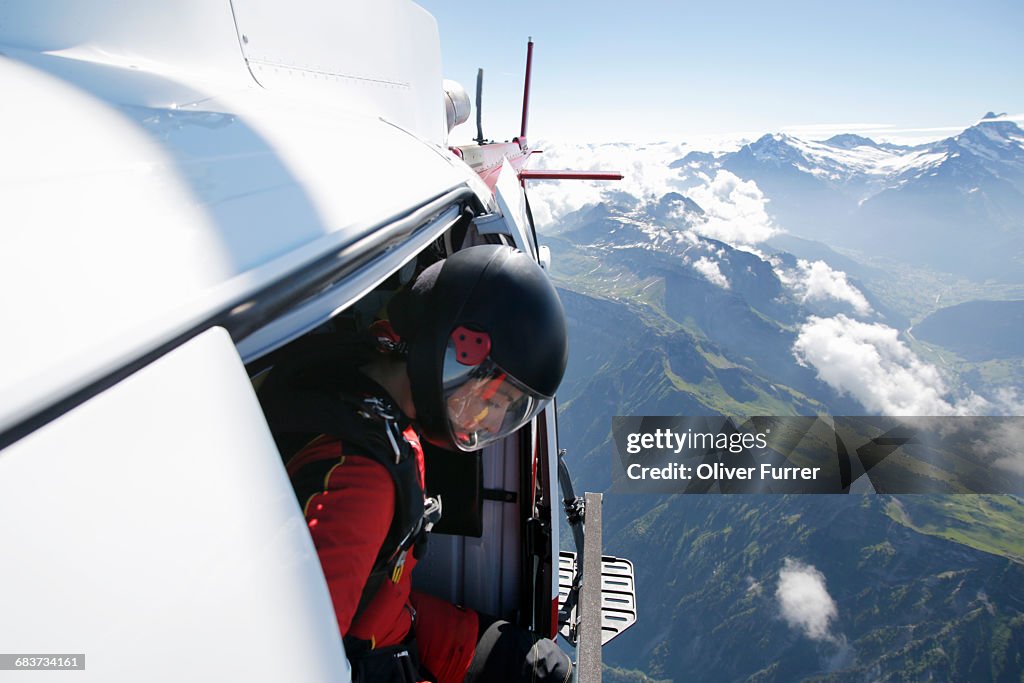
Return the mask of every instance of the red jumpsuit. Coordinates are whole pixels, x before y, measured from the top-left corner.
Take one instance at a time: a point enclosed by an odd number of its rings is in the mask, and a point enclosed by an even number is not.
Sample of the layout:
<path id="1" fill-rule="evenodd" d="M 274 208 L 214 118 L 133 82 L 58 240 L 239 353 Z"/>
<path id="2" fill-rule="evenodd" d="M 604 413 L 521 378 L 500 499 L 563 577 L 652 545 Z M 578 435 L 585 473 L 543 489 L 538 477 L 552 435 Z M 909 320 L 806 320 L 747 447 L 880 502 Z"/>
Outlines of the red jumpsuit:
<path id="1" fill-rule="evenodd" d="M 390 527 L 394 513 L 395 495 L 392 477 L 384 467 L 370 458 L 344 452 L 338 439 L 324 436 L 313 441 L 288 462 L 287 469 L 290 477 L 310 462 L 334 458 L 339 462 L 325 475 L 323 491 L 305 500 L 305 516 L 323 568 L 342 635 L 371 642 L 375 648 L 399 644 L 409 632 L 415 614 L 417 647 L 422 665 L 441 683 L 457 683 L 463 680 L 474 654 L 478 633 L 478 616 L 471 610 L 460 608 L 443 600 L 411 591 L 411 573 L 416 561 L 410 551 L 397 584 L 387 578 L 364 612 L 355 620 L 355 613 L 367 580 Z M 415 431 L 410 427 L 403 433 L 417 457 L 421 488 L 424 480 L 423 451 Z"/>

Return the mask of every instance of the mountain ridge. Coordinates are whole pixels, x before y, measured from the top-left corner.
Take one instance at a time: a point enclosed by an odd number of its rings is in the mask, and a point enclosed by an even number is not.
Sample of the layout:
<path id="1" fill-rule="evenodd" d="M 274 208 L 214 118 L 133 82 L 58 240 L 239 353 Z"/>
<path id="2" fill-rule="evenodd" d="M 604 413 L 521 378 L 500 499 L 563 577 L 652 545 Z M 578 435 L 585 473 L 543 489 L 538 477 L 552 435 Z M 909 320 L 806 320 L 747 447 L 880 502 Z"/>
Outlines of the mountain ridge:
<path id="1" fill-rule="evenodd" d="M 1008 392 L 1024 378 L 1024 359 L 988 360 L 965 366 L 976 385 L 961 385 L 960 362 L 926 334 L 929 314 L 993 295 L 1024 299 L 1024 286 L 991 284 L 898 263 L 899 252 L 875 259 L 828 239 L 828 229 L 802 235 L 786 222 L 787 210 L 819 209 L 846 230 L 864 205 L 885 215 L 907 197 L 941 191 L 945 182 L 982 180 L 987 189 L 953 194 L 944 209 L 963 217 L 965 198 L 1009 181 L 992 173 L 992 165 L 1004 164 L 996 143 L 988 156 L 967 149 L 992 139 L 984 128 L 945 147 L 887 149 L 858 137 L 832 138 L 834 156 L 823 143 L 805 144 L 790 136 L 769 136 L 742 155 L 755 169 L 783 170 L 768 179 L 726 168 L 731 153 L 688 152 L 654 172 L 656 180 L 587 194 L 588 200 L 542 230 L 553 255 L 551 270 L 567 313 L 572 351 L 559 405 L 559 429 L 577 491 L 604 491 L 604 550 L 635 562 L 639 622 L 605 649 L 609 680 L 776 681 L 1019 680 L 1024 667 L 1024 557 L 1024 503 L 1017 497 L 616 495 L 610 492 L 611 420 L 614 415 L 851 415 L 885 411 L 864 407 L 893 388 L 898 395 L 935 393 L 941 412 L 985 405 L 972 391 L 996 385 Z M 918 239 L 963 256 L 972 250 L 939 231 Z M 827 154 L 835 168 L 814 174 L 797 168 Z M 874 204 L 864 197 L 891 180 L 893 194 Z M 890 216 L 888 241 L 914 226 Z M 794 609 L 786 597 L 794 587 L 813 597 Z M 849 158 L 860 159 L 858 172 L 838 165 Z M 843 381 L 825 380 L 838 363 Z M 878 173 L 865 172 L 872 158 Z"/>

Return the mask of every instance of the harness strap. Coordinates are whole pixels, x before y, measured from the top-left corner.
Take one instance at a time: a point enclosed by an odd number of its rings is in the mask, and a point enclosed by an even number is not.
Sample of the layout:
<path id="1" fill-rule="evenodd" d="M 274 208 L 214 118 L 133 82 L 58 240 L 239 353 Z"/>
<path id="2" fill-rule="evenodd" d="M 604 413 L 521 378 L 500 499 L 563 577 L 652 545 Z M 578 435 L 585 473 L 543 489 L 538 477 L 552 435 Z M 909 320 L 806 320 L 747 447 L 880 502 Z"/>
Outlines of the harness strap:
<path id="1" fill-rule="evenodd" d="M 375 649 L 370 647 L 368 641 L 345 637 L 344 642 L 347 656 L 353 665 L 353 683 L 425 683 L 420 673 L 422 669 L 414 639 L 411 635 L 398 645 Z"/>
<path id="2" fill-rule="evenodd" d="M 427 533 L 440 516 L 440 502 L 432 499 L 425 501 L 418 459 L 412 445 L 403 436 L 401 412 L 386 398 L 386 392 L 356 369 L 330 362 L 312 354 L 290 365 L 285 363 L 271 371 L 260 392 L 263 410 L 283 456 L 287 461 L 322 435 L 332 436 L 342 442 L 339 456 L 301 464 L 297 469 L 290 469 L 291 480 L 298 499 L 304 510 L 315 495 L 326 490 L 331 473 L 349 457 L 365 457 L 382 465 L 391 477 L 395 495 L 394 513 L 391 524 L 373 565 L 353 618 L 359 619 L 387 579 L 399 582 L 407 554 L 418 544 L 423 545 Z"/>
<path id="3" fill-rule="evenodd" d="M 440 518 L 440 505 L 434 498 L 425 502 L 419 483 L 418 469 L 415 457 L 406 457 L 396 464 L 388 457 L 372 457 L 361 453 L 347 456 L 331 457 L 312 461 L 301 466 L 291 476 L 293 488 L 305 514 L 311 501 L 318 495 L 327 490 L 330 477 L 337 468 L 343 466 L 347 459 L 362 457 L 375 461 L 385 467 L 391 477 L 395 492 L 394 515 L 364 588 L 354 618 L 359 618 L 386 580 L 390 579 L 396 583 L 400 580 L 407 553 L 418 543 L 422 543 L 429 528 Z M 343 442 L 342 451 L 347 452 Z"/>

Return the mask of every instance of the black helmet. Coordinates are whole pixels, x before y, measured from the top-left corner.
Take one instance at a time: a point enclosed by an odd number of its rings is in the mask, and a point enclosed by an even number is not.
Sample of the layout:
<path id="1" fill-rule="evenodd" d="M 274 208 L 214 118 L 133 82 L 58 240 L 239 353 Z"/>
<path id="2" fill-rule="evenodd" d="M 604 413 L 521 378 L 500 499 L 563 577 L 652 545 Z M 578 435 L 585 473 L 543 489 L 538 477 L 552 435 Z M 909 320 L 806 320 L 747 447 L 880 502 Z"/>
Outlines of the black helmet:
<path id="1" fill-rule="evenodd" d="M 424 270 L 404 296 L 397 297 L 389 311 L 394 328 L 408 348 L 408 370 L 417 420 L 425 438 L 441 447 L 471 451 L 510 433 L 530 420 L 551 400 L 563 376 L 568 354 L 565 315 L 553 285 L 538 264 L 525 254 L 508 246 L 485 245 L 466 248 Z"/>

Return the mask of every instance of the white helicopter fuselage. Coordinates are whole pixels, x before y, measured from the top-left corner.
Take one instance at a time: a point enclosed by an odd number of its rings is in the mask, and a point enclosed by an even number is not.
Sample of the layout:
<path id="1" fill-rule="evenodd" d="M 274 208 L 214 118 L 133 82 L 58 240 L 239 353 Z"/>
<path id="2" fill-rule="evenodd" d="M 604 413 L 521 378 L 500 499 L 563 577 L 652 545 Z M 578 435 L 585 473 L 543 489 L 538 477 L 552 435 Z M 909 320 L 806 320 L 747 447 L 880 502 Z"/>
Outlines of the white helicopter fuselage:
<path id="1" fill-rule="evenodd" d="M 311 330 L 352 304 L 445 234 L 468 205 L 500 218 L 520 188 L 505 181 L 506 196 L 497 196 L 447 148 L 439 41 L 435 20 L 418 6 L 401 0 L 355 3 L 310 0 L 286 5 L 268 0 L 185 0 L 131 4 L 110 0 L 0 1 L 0 157 L 0 320 L 0 649 L 7 653 L 84 655 L 86 680 L 349 680 L 349 670 L 317 555 L 260 408 L 246 365 Z M 443 538 L 421 573 L 444 595 L 500 613 L 512 611 L 522 598 L 521 508 L 489 502 L 481 539 Z M 512 440 L 484 467 L 485 487 L 523 490 L 520 441 Z M 554 471 L 554 408 L 524 436 L 549 474 Z M 521 242 L 522 225 L 499 230 Z M 557 582 L 538 589 L 557 601 Z M 63 675 L 32 672 L 32 680 Z M 548 475 L 548 500 L 557 499 Z M 550 538 L 557 557 L 556 523 Z"/>

